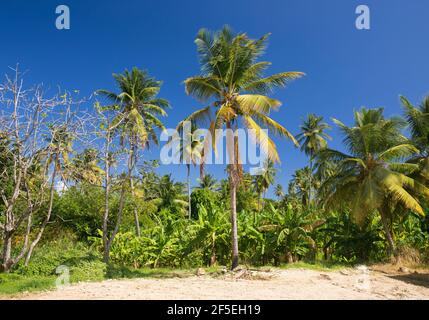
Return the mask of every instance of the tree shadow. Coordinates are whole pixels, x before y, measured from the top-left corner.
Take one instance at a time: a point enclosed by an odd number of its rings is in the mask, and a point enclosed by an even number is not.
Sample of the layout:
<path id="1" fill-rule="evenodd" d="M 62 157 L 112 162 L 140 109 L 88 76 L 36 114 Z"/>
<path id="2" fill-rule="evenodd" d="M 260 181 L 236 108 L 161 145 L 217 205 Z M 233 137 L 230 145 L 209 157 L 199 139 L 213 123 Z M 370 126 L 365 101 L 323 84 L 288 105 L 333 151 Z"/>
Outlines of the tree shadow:
<path id="1" fill-rule="evenodd" d="M 406 282 L 407 283 L 422 287 L 429 288 L 429 273 L 410 273 L 412 274 L 396 275 L 391 275 L 389 276 L 390 278 Z"/>

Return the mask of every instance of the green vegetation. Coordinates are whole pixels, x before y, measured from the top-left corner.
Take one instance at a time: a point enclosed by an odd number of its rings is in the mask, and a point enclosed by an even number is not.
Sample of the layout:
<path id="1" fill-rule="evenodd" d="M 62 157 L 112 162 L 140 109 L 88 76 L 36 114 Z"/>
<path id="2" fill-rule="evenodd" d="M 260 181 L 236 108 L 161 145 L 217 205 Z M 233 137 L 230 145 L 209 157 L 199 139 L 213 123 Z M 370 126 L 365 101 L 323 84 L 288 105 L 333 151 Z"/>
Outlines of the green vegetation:
<path id="1" fill-rule="evenodd" d="M 82 113 L 71 108 L 87 102 L 66 92 L 49 99 L 41 98 L 38 89 L 16 95 L 20 88 L 19 72 L 1 85 L 0 106 L 5 110 L 0 116 L 0 292 L 8 294 L 54 287 L 59 275 L 58 266 L 66 266 L 72 283 L 80 281 L 96 281 L 111 278 L 187 276 L 200 266 L 214 272 L 222 266 L 235 268 L 239 263 L 257 268 L 272 266 L 287 268 L 294 267 L 324 270 L 357 264 L 405 259 L 413 263 L 428 263 L 429 252 L 429 96 L 417 107 L 401 96 L 405 116 L 386 118 L 382 108 L 364 108 L 354 112 L 354 123 L 348 124 L 332 119 L 343 138 L 343 148 L 337 150 L 330 147 L 329 126 L 322 117 L 313 114 L 307 115 L 296 137 L 274 119 L 281 102 L 269 97 L 273 90 L 303 76 L 302 72 L 285 72 L 269 76 L 263 74 L 271 63 L 259 60 L 266 48 L 268 35 L 254 41 L 245 34 L 235 34 L 227 27 L 214 34 L 204 29 L 198 33 L 196 42 L 201 65 L 201 74 L 184 80 L 186 93 L 205 103 L 205 108 L 193 112 L 177 125 L 178 132 L 185 132 L 186 121 L 191 121 L 190 146 L 176 150 L 187 170 L 187 182 L 174 181 L 171 174 L 157 174 L 158 161 L 144 161 L 148 146 L 159 143 L 158 133 L 165 129 L 160 119 L 167 116 L 168 101 L 159 97 L 162 83 L 137 68 L 114 75 L 118 89 L 117 94 L 99 89 L 93 109 Z M 232 161 L 226 168 L 227 177 L 218 179 L 205 173 L 207 153 L 215 150 L 216 129 L 236 129 L 241 126 L 254 130 L 260 138 L 265 135 L 265 128 L 291 140 L 308 156 L 308 165 L 295 171 L 286 189 L 275 181 L 282 173 L 276 144 L 268 137 L 267 143 L 268 157 L 258 175 L 251 176 L 240 163 L 238 139 L 227 138 L 227 150 Z M 192 134 L 207 124 L 213 142 Z M 198 185 L 192 189 L 190 170 L 198 165 L 200 174 Z M 267 191 L 274 186 L 275 199 L 266 198 Z"/>

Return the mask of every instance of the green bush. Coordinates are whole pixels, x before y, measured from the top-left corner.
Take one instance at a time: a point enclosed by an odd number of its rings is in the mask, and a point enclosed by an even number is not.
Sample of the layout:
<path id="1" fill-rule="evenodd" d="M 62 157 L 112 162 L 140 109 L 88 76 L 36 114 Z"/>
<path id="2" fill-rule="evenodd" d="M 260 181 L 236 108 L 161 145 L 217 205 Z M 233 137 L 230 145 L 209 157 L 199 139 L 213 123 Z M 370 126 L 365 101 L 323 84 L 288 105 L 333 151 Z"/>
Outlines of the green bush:
<path id="1" fill-rule="evenodd" d="M 98 280 L 103 278 L 105 271 L 105 264 L 101 262 L 100 254 L 81 242 L 76 242 L 64 238 L 59 240 L 43 244 L 37 247 L 31 260 L 28 266 L 25 266 L 23 262 L 18 265 L 15 272 L 21 275 L 28 276 L 55 276 L 57 267 L 63 265 L 68 267 L 70 272 L 71 281 L 75 281 Z"/>
<path id="2" fill-rule="evenodd" d="M 200 211 L 200 207 L 204 207 L 207 211 L 211 212 L 212 211 L 216 208 L 216 194 L 212 191 L 208 189 L 196 189 L 192 192 L 191 197 L 191 202 L 192 218 L 194 219 L 198 219 L 198 212 Z"/>

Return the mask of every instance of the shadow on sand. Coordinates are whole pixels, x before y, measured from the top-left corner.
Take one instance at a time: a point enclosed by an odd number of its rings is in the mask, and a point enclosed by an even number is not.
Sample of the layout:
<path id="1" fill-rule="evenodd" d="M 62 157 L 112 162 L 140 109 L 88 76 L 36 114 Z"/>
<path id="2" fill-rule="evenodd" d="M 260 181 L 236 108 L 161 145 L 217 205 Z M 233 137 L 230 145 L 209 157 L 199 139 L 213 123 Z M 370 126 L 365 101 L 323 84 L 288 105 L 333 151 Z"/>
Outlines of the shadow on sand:
<path id="1" fill-rule="evenodd" d="M 406 282 L 406 283 L 411 284 L 418 286 L 423 286 L 421 287 L 429 288 L 429 272 L 424 272 L 426 273 L 415 273 L 399 275 L 393 275 L 389 276 L 390 278 Z"/>

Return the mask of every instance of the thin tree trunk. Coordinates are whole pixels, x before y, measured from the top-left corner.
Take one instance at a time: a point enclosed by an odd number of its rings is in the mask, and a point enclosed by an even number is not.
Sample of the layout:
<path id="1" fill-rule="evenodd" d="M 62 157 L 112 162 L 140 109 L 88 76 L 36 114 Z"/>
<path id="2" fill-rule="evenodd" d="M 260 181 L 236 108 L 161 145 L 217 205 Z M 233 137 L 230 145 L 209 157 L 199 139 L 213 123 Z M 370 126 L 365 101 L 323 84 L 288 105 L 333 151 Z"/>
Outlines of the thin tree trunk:
<path id="1" fill-rule="evenodd" d="M 130 182 L 131 176 L 131 170 L 132 154 L 130 154 L 128 160 L 128 171 L 127 175 L 122 183 L 121 193 L 120 196 L 118 212 L 117 214 L 115 226 L 107 242 L 107 248 L 105 249 L 107 252 L 109 256 L 110 254 L 110 249 L 112 244 L 115 237 L 119 231 L 122 222 L 123 212 L 125 205 L 126 188 L 127 182 Z"/>
<path id="2" fill-rule="evenodd" d="M 141 235 L 140 225 L 139 221 L 138 210 L 136 205 L 135 204 L 133 209 L 135 224 L 136 230 L 136 234 L 139 238 Z M 134 193 L 134 183 L 132 178 L 131 176 L 130 183 L 131 188 L 132 192 L 132 195 L 135 196 Z"/>
<path id="3" fill-rule="evenodd" d="M 235 269 L 238 265 L 239 261 L 238 244 L 237 220 L 236 203 L 236 185 L 235 181 L 231 181 L 234 179 L 231 179 L 230 187 L 231 189 L 230 195 L 231 197 L 231 229 L 232 251 L 232 264 L 231 269 Z"/>
<path id="4" fill-rule="evenodd" d="M 308 202 L 308 206 L 309 208 L 311 207 L 312 195 L 312 184 L 313 166 L 313 157 L 314 156 L 310 155 L 310 159 L 309 164 L 310 169 L 309 186 Z"/>
<path id="5" fill-rule="evenodd" d="M 52 175 L 52 179 L 51 183 L 50 190 L 48 211 L 44 221 L 39 232 L 36 237 L 31 244 L 27 253 L 24 264 L 27 267 L 29 263 L 34 249 L 40 240 L 49 221 L 51 216 L 55 191 L 55 180 L 57 172 L 57 167 L 54 161 L 54 170 Z M 56 161 L 58 161 L 58 154 L 56 157 Z"/>
<path id="6" fill-rule="evenodd" d="M 215 232 L 212 236 L 211 254 L 209 265 L 209 266 L 213 266 L 216 262 L 216 236 Z"/>
<path id="7" fill-rule="evenodd" d="M 0 271 L 8 273 L 13 264 L 12 257 L 12 240 L 15 229 L 14 226 L 13 211 L 13 207 L 17 198 L 18 198 L 20 188 L 19 187 L 22 175 L 20 170 L 17 182 L 15 186 L 13 195 L 11 199 L 7 203 L 7 208 L 5 214 L 5 218 L 3 236 L 3 245 L 2 258 L 2 262 L 0 266 Z"/>
<path id="8" fill-rule="evenodd" d="M 137 148 L 136 144 L 133 143 L 131 147 L 131 153 L 133 153 L 129 156 L 131 157 L 131 161 L 128 162 L 129 168 L 128 167 L 129 173 L 129 179 L 131 191 L 131 193 L 134 197 L 134 184 L 132 176 L 132 173 L 135 167 L 137 160 Z M 137 236 L 140 237 L 141 235 L 138 211 L 137 207 L 134 204 L 134 216 L 136 232 Z"/>
<path id="9" fill-rule="evenodd" d="M 102 228 L 103 234 L 102 233 L 103 245 L 103 261 L 107 264 L 109 263 L 110 257 L 108 231 L 109 206 L 110 188 L 110 144 L 111 140 L 110 135 L 110 131 L 108 131 L 106 136 L 105 159 L 105 186 L 104 203 L 103 224 Z"/>
<path id="10" fill-rule="evenodd" d="M 238 164 L 238 140 L 231 128 L 231 123 L 227 121 L 226 126 L 229 131 L 227 134 L 227 147 L 231 164 L 230 165 L 229 175 L 230 191 L 230 206 L 231 214 L 230 218 L 231 222 L 231 231 L 232 253 L 232 259 L 231 270 L 235 269 L 239 263 L 238 239 L 237 222 L 236 199 L 236 192 L 239 179 Z"/>
<path id="11" fill-rule="evenodd" d="M 191 194 L 190 177 L 190 164 L 187 164 L 187 178 L 188 196 L 188 216 L 190 220 L 192 218 L 191 205 Z"/>
<path id="12" fill-rule="evenodd" d="M 387 208 L 382 208 L 380 211 L 381 219 L 386 237 L 388 244 L 388 253 L 389 257 L 396 256 L 396 248 L 392 235 L 388 220 L 387 211 L 386 213 Z"/>
<path id="13" fill-rule="evenodd" d="M 11 263 L 11 257 L 12 237 L 12 233 L 8 231 L 6 231 L 6 227 L 4 232 L 3 239 L 3 246 L 2 259 L 2 263 L 0 269 L 1 273 L 2 272 L 8 273 L 10 271 Z"/>

